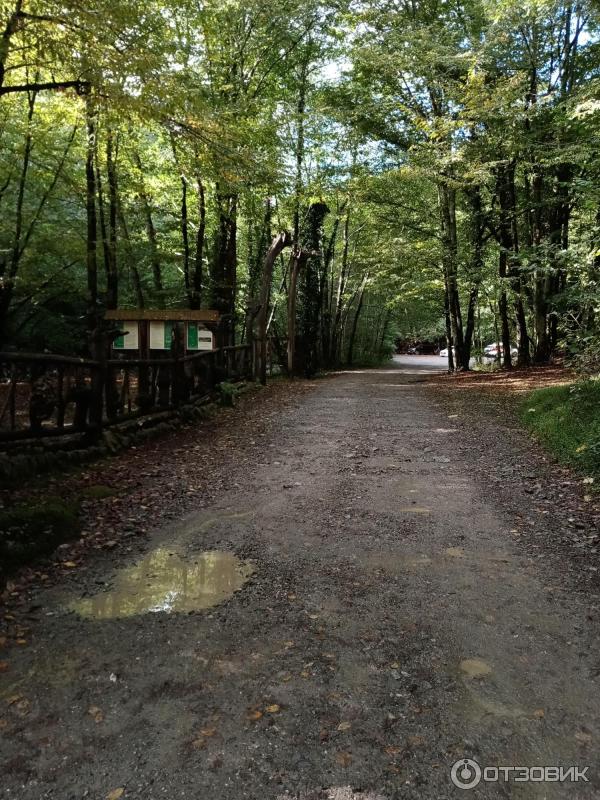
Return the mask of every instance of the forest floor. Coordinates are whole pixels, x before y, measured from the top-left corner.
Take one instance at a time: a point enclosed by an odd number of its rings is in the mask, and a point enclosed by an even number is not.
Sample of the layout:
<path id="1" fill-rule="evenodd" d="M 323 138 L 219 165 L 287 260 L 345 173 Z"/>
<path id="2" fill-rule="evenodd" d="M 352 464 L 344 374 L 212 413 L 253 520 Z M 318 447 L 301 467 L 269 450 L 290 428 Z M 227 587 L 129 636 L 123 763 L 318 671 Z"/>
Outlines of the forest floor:
<path id="1" fill-rule="evenodd" d="M 600 658 L 599 505 L 582 478 L 556 466 L 518 425 L 514 397 L 524 388 L 505 377 L 431 378 L 440 360 L 406 356 L 386 368 L 341 373 L 311 382 L 277 382 L 212 420 L 87 468 L 83 473 L 58 476 L 19 493 L 33 502 L 47 493 L 69 496 L 92 488 L 83 504 L 84 536 L 38 568 L 20 571 L 8 588 L 0 633 L 0 797 L 34 800 L 203 799 L 395 800 L 399 798 L 595 798 L 600 794 Z M 468 793 L 452 786 L 450 765 L 464 757 L 485 766 L 588 765 L 589 783 L 481 783 Z"/>

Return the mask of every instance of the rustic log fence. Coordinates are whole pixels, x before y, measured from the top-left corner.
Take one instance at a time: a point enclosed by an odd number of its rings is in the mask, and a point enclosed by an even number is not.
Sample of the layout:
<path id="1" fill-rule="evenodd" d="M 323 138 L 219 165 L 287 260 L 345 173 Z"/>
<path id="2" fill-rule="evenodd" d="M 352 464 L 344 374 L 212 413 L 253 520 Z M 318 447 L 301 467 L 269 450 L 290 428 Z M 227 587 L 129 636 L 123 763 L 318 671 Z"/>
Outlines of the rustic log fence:
<path id="1" fill-rule="evenodd" d="M 227 347 L 180 356 L 170 354 L 163 358 L 146 358 L 112 357 L 103 361 L 52 354 L 0 352 L 0 443 L 86 432 L 92 441 L 111 425 L 164 410 L 175 410 L 183 405 L 211 395 L 219 383 L 247 380 L 254 378 L 255 362 L 255 346 L 248 344 Z"/>

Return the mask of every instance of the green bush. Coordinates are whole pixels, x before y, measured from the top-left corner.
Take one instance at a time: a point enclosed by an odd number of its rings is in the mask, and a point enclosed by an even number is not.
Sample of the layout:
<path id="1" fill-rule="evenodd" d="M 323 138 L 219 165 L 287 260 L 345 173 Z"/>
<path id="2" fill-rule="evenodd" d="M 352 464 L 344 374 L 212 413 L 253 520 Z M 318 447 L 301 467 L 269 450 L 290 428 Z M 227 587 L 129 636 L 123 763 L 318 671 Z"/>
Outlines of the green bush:
<path id="1" fill-rule="evenodd" d="M 227 382 L 222 382 L 217 387 L 219 401 L 220 405 L 227 407 L 231 407 L 235 405 L 236 399 L 240 393 L 239 388 L 234 384 Z"/>

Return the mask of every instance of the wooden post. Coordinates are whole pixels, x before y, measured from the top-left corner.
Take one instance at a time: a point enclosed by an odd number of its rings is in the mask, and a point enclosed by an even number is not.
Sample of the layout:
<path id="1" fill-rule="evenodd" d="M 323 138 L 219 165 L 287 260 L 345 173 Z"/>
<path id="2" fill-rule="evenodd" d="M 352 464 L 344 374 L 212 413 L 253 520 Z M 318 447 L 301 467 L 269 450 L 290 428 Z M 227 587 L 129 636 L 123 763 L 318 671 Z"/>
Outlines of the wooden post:
<path id="1" fill-rule="evenodd" d="M 149 347 L 149 320 L 140 320 L 138 324 L 139 326 L 138 332 L 139 336 L 139 353 L 141 359 L 148 359 L 150 354 Z M 145 365 L 140 365 L 138 369 L 138 396 L 142 396 L 147 399 L 150 395 L 150 384 L 148 367 Z"/>
<path id="2" fill-rule="evenodd" d="M 60 366 L 58 369 L 57 392 L 57 426 L 60 430 L 64 428 L 65 405 L 64 392 L 64 367 Z"/>

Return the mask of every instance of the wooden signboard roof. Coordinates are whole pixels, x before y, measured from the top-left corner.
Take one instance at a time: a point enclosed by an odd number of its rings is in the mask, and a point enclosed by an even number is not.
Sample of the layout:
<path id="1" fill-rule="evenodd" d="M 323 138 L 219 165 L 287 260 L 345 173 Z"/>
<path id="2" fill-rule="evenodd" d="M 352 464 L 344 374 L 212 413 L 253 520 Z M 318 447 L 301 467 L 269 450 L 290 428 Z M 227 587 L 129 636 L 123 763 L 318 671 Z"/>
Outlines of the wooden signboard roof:
<path id="1" fill-rule="evenodd" d="M 187 309 L 117 309 L 106 311 L 105 318 L 110 320 L 127 321 L 145 320 L 154 321 L 183 321 L 206 322 L 218 322 L 219 318 L 219 311 L 208 309 L 193 310 Z"/>

